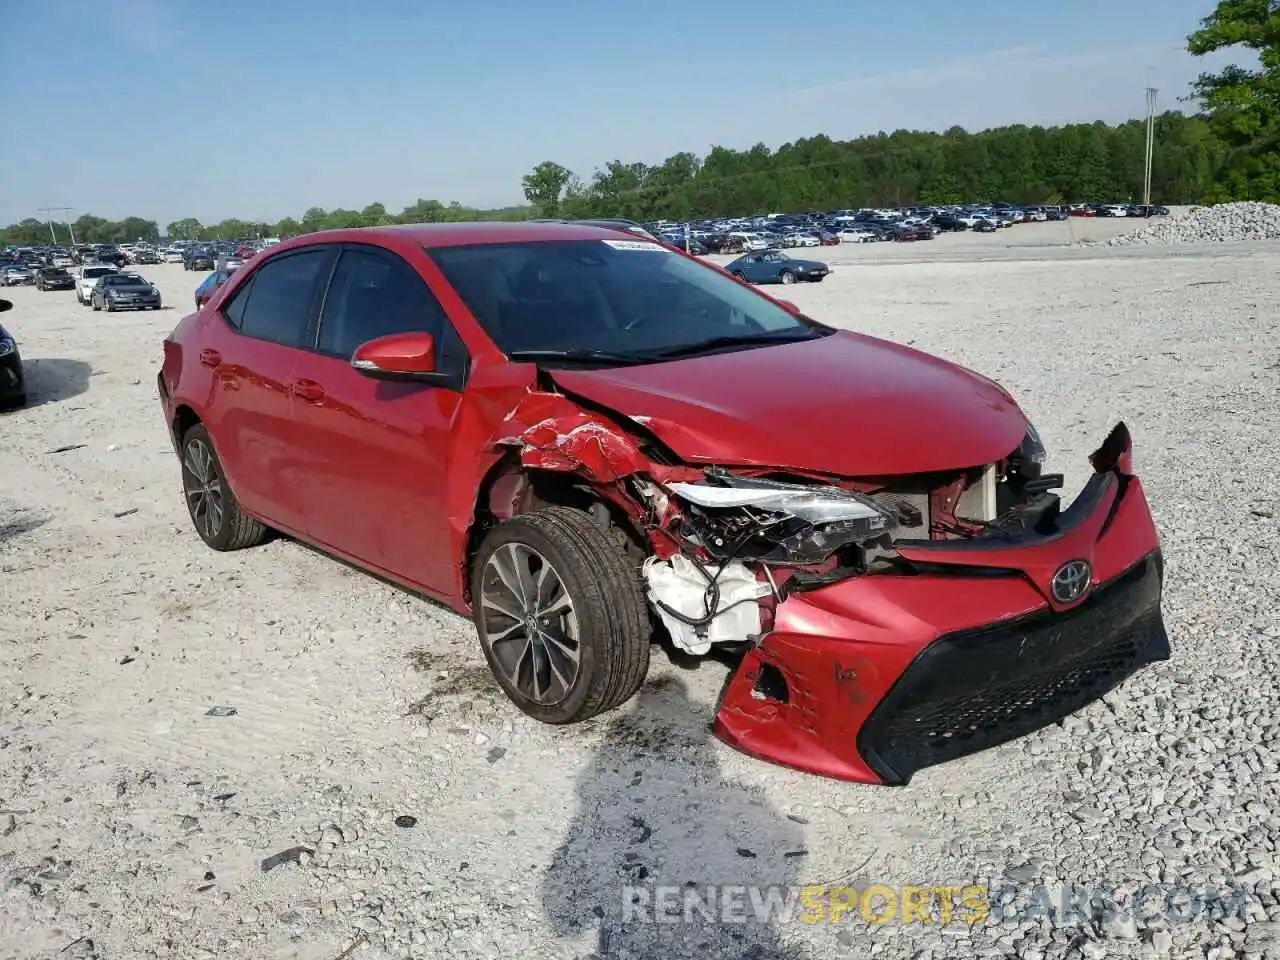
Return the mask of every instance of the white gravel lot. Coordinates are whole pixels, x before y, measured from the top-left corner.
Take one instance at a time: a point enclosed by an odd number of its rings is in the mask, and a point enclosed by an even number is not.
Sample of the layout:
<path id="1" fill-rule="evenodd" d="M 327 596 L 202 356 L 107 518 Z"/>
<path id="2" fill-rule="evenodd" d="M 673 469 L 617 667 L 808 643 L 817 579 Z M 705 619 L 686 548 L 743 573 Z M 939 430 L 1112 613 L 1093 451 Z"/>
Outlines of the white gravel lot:
<path id="1" fill-rule="evenodd" d="M 903 790 L 835 783 L 751 761 L 709 738 L 707 727 L 725 668 L 710 661 L 691 671 L 657 657 L 642 696 L 618 712 L 570 729 L 545 728 L 518 715 L 490 680 L 469 622 L 286 540 L 227 556 L 206 549 L 190 528 L 154 388 L 162 338 L 187 308 L 198 276 L 174 267 L 144 268 L 173 306 L 159 313 L 101 315 L 76 306 L 73 294 L 7 290 L 17 309 L 2 318 L 19 339 L 32 382 L 32 406 L 0 419 L 0 958 L 281 958 L 390 957 L 919 957 L 1280 957 L 1277 649 L 1280 644 L 1280 488 L 1275 437 L 1280 411 L 1280 247 L 1083 249 L 1052 244 L 1119 229 L 1102 221 L 1054 242 L 1055 223 L 924 243 L 811 251 L 836 265 L 826 284 L 792 287 L 785 295 L 821 319 L 908 342 L 997 377 L 1019 397 L 1074 492 L 1085 482 L 1087 456 L 1119 418 L 1128 423 L 1167 554 L 1166 615 L 1175 655 L 1057 728 L 921 774 Z M 1092 920 L 1025 911 L 983 924 L 821 923 L 673 927 L 619 922 L 624 877 L 672 883 L 1018 884 L 1012 907 L 1060 884 L 1116 889 L 1115 904 Z M 1162 910 L 1147 885 L 1192 896 L 1206 885 L 1247 894 L 1230 908 Z M 313 853 L 264 873 L 262 859 L 300 845 Z"/>

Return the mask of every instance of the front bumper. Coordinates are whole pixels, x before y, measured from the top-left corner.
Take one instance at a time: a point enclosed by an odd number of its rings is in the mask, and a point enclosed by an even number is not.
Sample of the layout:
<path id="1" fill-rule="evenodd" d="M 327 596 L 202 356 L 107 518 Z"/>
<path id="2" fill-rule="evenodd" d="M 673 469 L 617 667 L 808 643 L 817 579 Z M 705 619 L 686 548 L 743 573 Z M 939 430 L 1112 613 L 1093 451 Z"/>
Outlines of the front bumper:
<path id="1" fill-rule="evenodd" d="M 905 785 L 917 771 L 1017 738 L 1064 717 L 1102 696 L 1147 664 L 1170 658 L 1170 648 L 1161 613 L 1163 566 L 1157 534 L 1140 482 L 1130 474 L 1127 430 L 1122 449 L 1113 449 L 1079 498 L 1062 514 L 1059 533 L 1020 540 L 939 541 L 899 551 L 927 571 L 914 575 L 866 575 L 787 597 L 777 608 L 773 630 L 749 651 L 726 684 L 712 729 L 721 740 L 761 759 L 835 779 L 892 785 Z M 1090 589 L 1074 603 L 1060 604 L 1051 592 L 1054 573 L 1072 560 L 1085 560 L 1092 568 Z"/>
<path id="2" fill-rule="evenodd" d="M 108 303 L 113 311 L 118 311 L 144 309 L 154 309 L 160 306 L 162 301 L 157 297 L 146 297 L 148 298 L 126 299 L 119 298 L 107 300 L 104 305 Z"/>

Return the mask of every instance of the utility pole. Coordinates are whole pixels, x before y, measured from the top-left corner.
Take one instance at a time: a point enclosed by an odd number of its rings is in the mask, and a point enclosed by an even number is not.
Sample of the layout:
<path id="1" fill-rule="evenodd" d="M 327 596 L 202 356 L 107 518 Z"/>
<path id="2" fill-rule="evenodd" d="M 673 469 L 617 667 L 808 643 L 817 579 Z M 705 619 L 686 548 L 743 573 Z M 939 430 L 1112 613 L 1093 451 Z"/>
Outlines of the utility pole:
<path id="1" fill-rule="evenodd" d="M 1144 184 L 1144 205 L 1149 207 L 1151 203 L 1152 173 L 1154 153 L 1155 119 L 1156 115 L 1157 89 L 1149 86 L 1146 90 L 1147 121 Z"/>
<path id="2" fill-rule="evenodd" d="M 37 211 L 46 214 L 53 244 L 57 244 L 57 240 L 52 213 L 61 213 L 64 217 L 71 235 L 71 245 L 75 245 L 74 231 L 71 226 L 69 213 L 73 212 L 74 208 L 64 207 L 47 207 L 41 208 Z"/>

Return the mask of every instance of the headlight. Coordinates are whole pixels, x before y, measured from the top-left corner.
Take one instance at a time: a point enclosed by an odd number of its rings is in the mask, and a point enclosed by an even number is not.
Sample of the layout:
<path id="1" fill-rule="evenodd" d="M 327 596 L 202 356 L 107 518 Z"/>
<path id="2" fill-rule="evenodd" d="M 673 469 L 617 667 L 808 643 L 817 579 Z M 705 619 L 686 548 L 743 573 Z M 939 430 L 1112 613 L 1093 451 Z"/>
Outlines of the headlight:
<path id="1" fill-rule="evenodd" d="M 1025 482 L 1035 480 L 1040 477 L 1047 458 L 1046 451 L 1036 428 L 1028 422 L 1024 437 L 1018 448 L 1008 458 L 1008 471 L 1011 477 L 1016 477 Z"/>
<path id="2" fill-rule="evenodd" d="M 16 344 L 11 338 L 0 338 L 0 357 L 6 357 L 16 352 Z"/>
<path id="3" fill-rule="evenodd" d="M 869 498 L 836 487 L 786 483 L 719 472 L 709 474 L 706 482 L 669 484 L 669 492 L 687 504 L 691 531 L 711 556 L 724 560 L 732 559 L 798 565 L 820 563 L 844 546 L 881 539 L 897 525 L 896 517 Z"/>
<path id="4" fill-rule="evenodd" d="M 1047 459 L 1047 454 L 1039 434 L 1034 425 L 1028 422 L 1026 433 L 1018 451 L 1020 456 L 1025 462 L 1043 465 Z"/>

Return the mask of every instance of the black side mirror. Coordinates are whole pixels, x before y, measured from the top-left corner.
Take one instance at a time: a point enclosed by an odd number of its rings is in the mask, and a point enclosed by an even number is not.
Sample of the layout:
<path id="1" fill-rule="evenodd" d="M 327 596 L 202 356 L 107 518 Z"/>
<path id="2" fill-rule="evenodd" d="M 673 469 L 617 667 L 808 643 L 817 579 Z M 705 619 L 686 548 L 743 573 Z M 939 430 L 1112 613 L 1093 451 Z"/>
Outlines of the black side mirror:
<path id="1" fill-rule="evenodd" d="M 11 301 L 0 299 L 0 313 L 7 312 L 13 308 L 13 304 Z"/>

